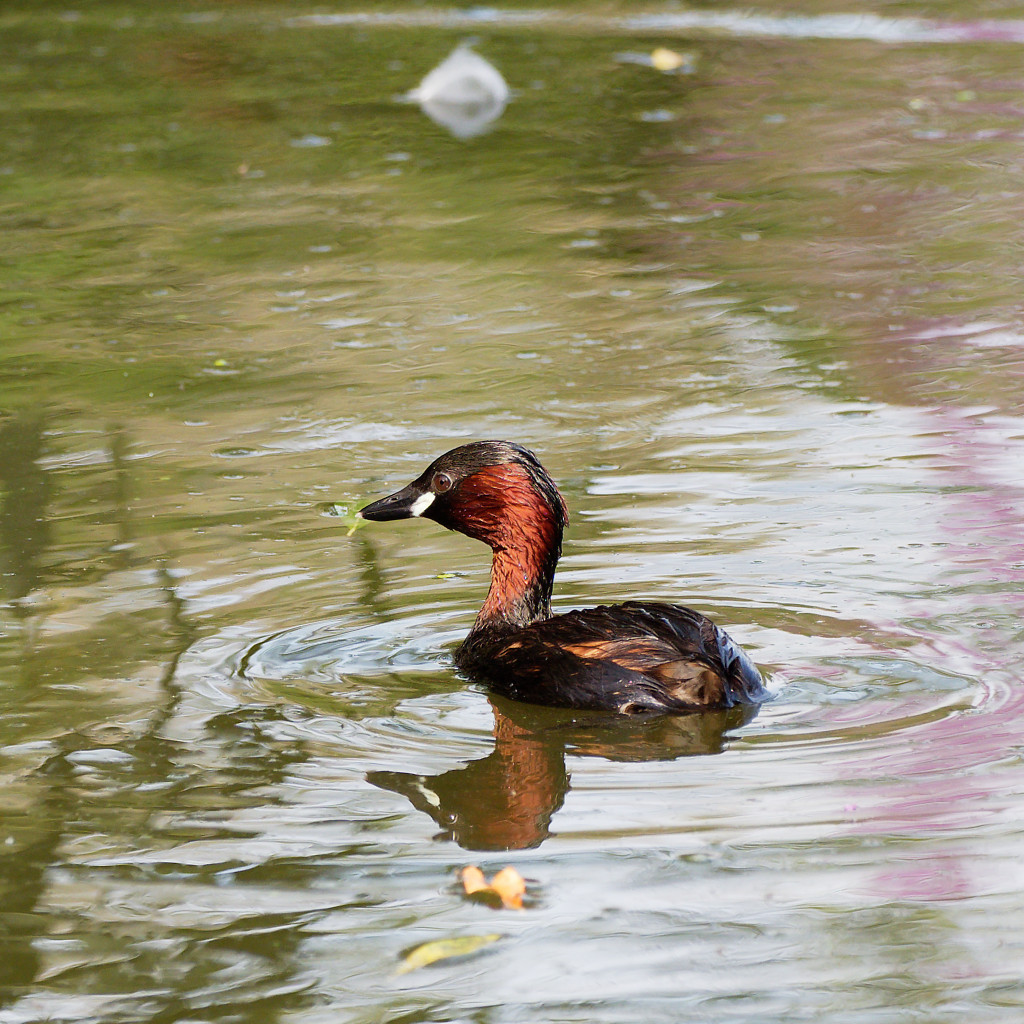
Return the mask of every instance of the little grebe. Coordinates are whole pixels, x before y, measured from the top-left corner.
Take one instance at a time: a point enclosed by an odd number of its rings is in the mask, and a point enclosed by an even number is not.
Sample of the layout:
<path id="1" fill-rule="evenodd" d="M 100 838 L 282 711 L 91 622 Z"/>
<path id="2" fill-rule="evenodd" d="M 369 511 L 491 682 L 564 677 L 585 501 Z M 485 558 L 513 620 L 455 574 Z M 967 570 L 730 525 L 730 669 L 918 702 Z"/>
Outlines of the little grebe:
<path id="1" fill-rule="evenodd" d="M 710 620 L 694 610 L 664 603 L 634 601 L 552 615 L 550 601 L 554 574 L 568 515 L 560 492 L 532 452 L 508 441 L 483 441 L 460 446 L 439 457 L 410 485 L 363 508 L 358 514 L 366 520 L 387 521 L 422 516 L 488 544 L 493 550 L 490 590 L 469 634 L 455 654 L 456 665 L 507 697 L 531 703 L 585 709 L 605 709 L 623 713 L 688 712 L 758 703 L 769 696 L 758 671 L 742 650 Z"/>

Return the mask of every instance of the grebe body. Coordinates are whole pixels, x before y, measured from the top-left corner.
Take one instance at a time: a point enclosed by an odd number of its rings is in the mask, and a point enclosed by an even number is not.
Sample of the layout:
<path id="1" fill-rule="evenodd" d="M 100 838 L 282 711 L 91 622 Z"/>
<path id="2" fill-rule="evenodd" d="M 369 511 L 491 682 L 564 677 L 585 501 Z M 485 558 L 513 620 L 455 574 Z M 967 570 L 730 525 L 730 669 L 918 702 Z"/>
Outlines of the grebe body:
<path id="1" fill-rule="evenodd" d="M 633 601 L 552 615 L 550 603 L 553 580 L 568 514 L 560 492 L 532 452 L 508 441 L 481 441 L 455 448 L 436 459 L 419 477 L 403 489 L 360 510 L 361 518 L 382 522 L 421 516 L 488 544 L 494 551 L 489 592 L 468 636 L 455 654 L 456 665 L 503 696 L 536 704 L 626 713 L 689 712 L 759 703 L 769 697 L 759 673 L 747 655 L 709 619 L 694 610 L 665 603 Z"/>

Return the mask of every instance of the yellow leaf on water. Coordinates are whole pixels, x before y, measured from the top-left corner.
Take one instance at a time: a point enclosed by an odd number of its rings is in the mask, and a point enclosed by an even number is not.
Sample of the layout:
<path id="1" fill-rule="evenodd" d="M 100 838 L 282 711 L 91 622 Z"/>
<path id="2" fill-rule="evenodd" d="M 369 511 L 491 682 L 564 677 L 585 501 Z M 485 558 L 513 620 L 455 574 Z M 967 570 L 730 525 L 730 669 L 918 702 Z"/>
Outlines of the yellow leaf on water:
<path id="1" fill-rule="evenodd" d="M 661 71 L 671 71 L 678 70 L 683 64 L 687 62 L 688 57 L 664 47 L 658 47 L 651 54 L 651 63 L 654 68 Z"/>
<path id="2" fill-rule="evenodd" d="M 468 955 L 499 940 L 503 936 L 497 933 L 484 935 L 470 935 L 431 941 L 417 946 L 407 953 L 398 969 L 400 975 L 450 958 Z"/>

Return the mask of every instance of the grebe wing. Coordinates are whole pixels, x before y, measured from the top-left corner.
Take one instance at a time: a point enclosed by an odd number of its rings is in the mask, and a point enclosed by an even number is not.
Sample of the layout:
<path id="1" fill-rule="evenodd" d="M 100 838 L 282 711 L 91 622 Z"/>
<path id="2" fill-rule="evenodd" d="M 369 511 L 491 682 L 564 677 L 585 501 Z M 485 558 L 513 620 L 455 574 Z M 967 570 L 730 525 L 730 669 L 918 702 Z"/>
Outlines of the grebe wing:
<path id="1" fill-rule="evenodd" d="M 692 609 L 652 602 L 630 602 L 569 612 L 534 623 L 487 645 L 486 661 L 476 661 L 476 667 L 512 697 L 542 703 L 608 708 L 629 712 L 660 711 L 689 711 L 761 702 L 767 697 L 759 672 L 740 648 L 708 619 Z"/>

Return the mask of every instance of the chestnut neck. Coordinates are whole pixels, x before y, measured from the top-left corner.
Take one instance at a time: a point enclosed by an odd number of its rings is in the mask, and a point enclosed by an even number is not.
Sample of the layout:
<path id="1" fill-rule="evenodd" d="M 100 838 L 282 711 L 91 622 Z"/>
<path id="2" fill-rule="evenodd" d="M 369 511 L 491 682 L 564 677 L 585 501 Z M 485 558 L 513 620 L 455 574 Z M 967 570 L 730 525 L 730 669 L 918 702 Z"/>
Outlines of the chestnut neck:
<path id="1" fill-rule="evenodd" d="M 554 572 L 560 550 L 536 546 L 535 539 L 533 544 L 494 547 L 490 585 L 487 596 L 476 618 L 472 633 L 482 629 L 519 628 L 551 616 L 551 600 Z"/>
<path id="2" fill-rule="evenodd" d="M 551 495 L 541 494 L 527 470 L 513 463 L 486 468 L 466 480 L 461 488 L 465 519 L 456 528 L 490 545 L 493 552 L 490 587 L 470 635 L 515 629 L 551 616 L 550 602 L 555 568 L 560 555 L 565 512 L 560 496 L 551 484 Z"/>

